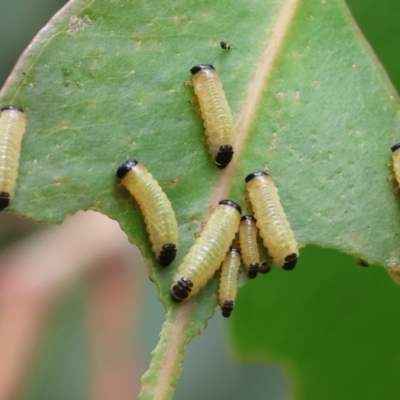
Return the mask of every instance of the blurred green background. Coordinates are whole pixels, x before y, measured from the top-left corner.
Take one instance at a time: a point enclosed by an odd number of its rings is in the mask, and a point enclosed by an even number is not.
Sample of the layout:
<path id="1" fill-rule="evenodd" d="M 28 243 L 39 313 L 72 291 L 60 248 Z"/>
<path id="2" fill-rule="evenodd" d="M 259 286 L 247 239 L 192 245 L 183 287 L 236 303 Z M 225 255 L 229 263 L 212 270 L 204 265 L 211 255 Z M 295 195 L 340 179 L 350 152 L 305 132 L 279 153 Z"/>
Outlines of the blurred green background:
<path id="1" fill-rule="evenodd" d="M 238 364 L 234 359 L 226 323 L 218 313 L 210 322 L 206 330 L 189 345 L 180 383 L 174 399 L 270 399 L 281 400 L 291 398 L 298 390 L 304 399 L 393 399 L 398 397 L 396 374 L 400 366 L 400 356 L 396 348 L 396 339 L 400 331 L 400 319 L 396 317 L 400 308 L 400 292 L 383 269 L 372 266 L 364 270 L 351 258 L 331 250 L 324 250 L 311 246 L 303 249 L 298 267 L 289 276 L 275 271 L 250 283 L 240 291 L 238 304 L 230 324 L 238 353 L 248 360 L 246 364 Z M 84 281 L 65 295 L 57 308 L 45 334 L 42 347 L 33 364 L 21 398 L 26 399 L 87 399 L 87 379 L 85 321 L 85 313 L 89 296 L 88 283 Z M 60 0 L 16 0 L 2 3 L 0 17 L 0 83 L 3 83 L 21 53 L 35 34 L 65 2 Z M 361 29 L 385 68 L 398 91 L 400 87 L 400 3 L 392 0 L 350 0 L 348 4 Z M 138 266 L 136 279 L 140 279 L 144 287 L 141 312 L 136 325 L 140 331 L 135 334 L 133 356 L 139 371 L 134 378 L 138 386 L 140 376 L 147 368 L 150 352 L 155 346 L 164 316 L 164 310 L 158 302 L 155 288 L 147 279 L 143 265 Z M 0 214 L 0 237 L 1 245 L 33 229 L 30 223 L 8 215 Z M 310 322 L 301 324 L 304 310 L 310 308 Z M 311 280 L 316 290 L 309 294 L 303 289 Z M 318 321 L 331 318 L 331 323 L 318 330 Z M 319 369 L 325 377 L 316 384 L 314 378 Z M 302 378 L 290 381 L 292 373 L 297 373 Z M 272 365 L 273 360 L 279 360 L 280 367 Z"/>

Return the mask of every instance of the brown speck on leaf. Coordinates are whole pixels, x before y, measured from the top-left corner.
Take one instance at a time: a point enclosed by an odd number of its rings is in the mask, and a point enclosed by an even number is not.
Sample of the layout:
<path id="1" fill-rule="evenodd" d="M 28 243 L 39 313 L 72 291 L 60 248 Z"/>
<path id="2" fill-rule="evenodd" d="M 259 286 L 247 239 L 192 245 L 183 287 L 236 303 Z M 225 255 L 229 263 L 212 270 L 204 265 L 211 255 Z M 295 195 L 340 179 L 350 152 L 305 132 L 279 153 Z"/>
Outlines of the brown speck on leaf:
<path id="1" fill-rule="evenodd" d="M 52 183 L 53 185 L 58 186 L 62 184 L 65 184 L 67 180 L 64 178 L 58 178 L 52 181 Z"/>
<path id="2" fill-rule="evenodd" d="M 134 32 L 133 36 L 135 43 L 137 46 L 141 46 L 142 44 L 142 38 L 140 37 L 135 33 Z"/>
<path id="3" fill-rule="evenodd" d="M 277 138 L 277 134 L 275 133 L 273 133 L 272 138 L 270 143 L 269 148 L 270 151 L 274 151 L 275 150 L 275 146 Z"/>

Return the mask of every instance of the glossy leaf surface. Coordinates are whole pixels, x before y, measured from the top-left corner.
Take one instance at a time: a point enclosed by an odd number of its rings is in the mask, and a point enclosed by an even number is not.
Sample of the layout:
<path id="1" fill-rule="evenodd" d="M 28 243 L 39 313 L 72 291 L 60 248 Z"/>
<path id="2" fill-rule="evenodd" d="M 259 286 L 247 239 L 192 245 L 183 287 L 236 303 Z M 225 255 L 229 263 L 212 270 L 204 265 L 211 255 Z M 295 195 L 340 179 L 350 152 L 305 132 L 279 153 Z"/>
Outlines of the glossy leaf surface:
<path id="1" fill-rule="evenodd" d="M 338 0 L 238 1 L 233 8 L 221 2 L 163 2 L 91 0 L 73 1 L 44 28 L 25 53 L 1 93 L 1 102 L 23 106 L 29 118 L 29 127 L 24 141 L 17 192 L 11 210 L 35 220 L 56 223 L 80 209 L 95 209 L 116 219 L 148 260 L 149 272 L 160 290 L 160 297 L 168 310 L 167 320 L 154 361 L 156 365 L 171 349 L 171 338 L 177 341 L 178 361 L 172 368 L 177 379 L 180 359 L 186 342 L 204 327 L 216 304 L 216 282 L 212 282 L 193 302 L 178 306 L 170 302 L 169 289 L 174 269 L 192 244 L 212 205 L 226 196 L 247 208 L 243 178 L 249 173 L 268 166 L 300 245 L 311 243 L 337 249 L 380 265 L 398 265 L 400 229 L 397 198 L 393 193 L 394 183 L 389 181 L 390 146 L 400 138 L 398 99 L 383 70 L 355 26 L 344 4 Z M 178 258 L 171 268 L 163 269 L 155 264 L 139 207 L 115 179 L 116 167 L 128 158 L 136 158 L 145 164 L 170 198 L 178 219 L 181 240 Z M 201 119 L 192 103 L 193 89 L 182 84 L 190 78 L 189 69 L 197 63 L 213 63 L 220 74 L 238 129 L 238 141 L 233 163 L 224 171 L 217 170 L 207 152 Z M 145 379 L 145 385 L 153 385 L 159 374 L 156 366 Z M 222 38 L 235 45 L 231 51 L 222 50 L 218 43 Z"/>

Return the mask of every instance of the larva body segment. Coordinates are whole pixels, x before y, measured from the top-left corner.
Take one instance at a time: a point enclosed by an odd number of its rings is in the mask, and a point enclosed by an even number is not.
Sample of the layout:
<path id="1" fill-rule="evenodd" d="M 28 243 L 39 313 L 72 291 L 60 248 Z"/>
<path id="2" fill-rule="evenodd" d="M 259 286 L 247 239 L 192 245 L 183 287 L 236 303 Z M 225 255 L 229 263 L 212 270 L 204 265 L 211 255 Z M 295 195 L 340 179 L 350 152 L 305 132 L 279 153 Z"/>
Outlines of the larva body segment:
<path id="1" fill-rule="evenodd" d="M 22 140 L 26 129 L 27 119 L 25 114 L 21 108 L 10 105 L 1 107 L 0 122 L 0 211 L 7 207 L 14 196 L 17 181 L 21 147 Z"/>
<path id="2" fill-rule="evenodd" d="M 232 115 L 227 101 L 218 75 L 213 66 L 209 64 L 200 64 L 195 66 L 190 70 L 192 74 L 192 81 L 194 86 L 194 90 L 199 102 L 201 113 L 204 121 L 205 133 L 209 147 L 209 151 L 216 165 L 220 168 L 225 168 L 231 160 L 233 155 L 233 149 L 235 138 L 235 130 Z"/>
<path id="3" fill-rule="evenodd" d="M 255 278 L 259 271 L 260 258 L 257 241 L 258 231 L 256 224 L 256 220 L 252 216 L 248 215 L 244 215 L 241 219 L 239 230 L 239 238 L 243 262 L 246 272 L 249 278 Z"/>
<path id="4" fill-rule="evenodd" d="M 139 204 L 143 214 L 153 251 L 159 263 L 164 266 L 170 265 L 175 258 L 177 250 L 179 237 L 177 221 L 171 204 L 166 195 L 152 175 L 142 164 L 135 160 L 129 160 L 118 167 L 117 176 L 121 179 L 121 183 L 126 187 Z"/>
<path id="5" fill-rule="evenodd" d="M 171 287 L 172 297 L 174 301 L 181 301 L 196 295 L 214 275 L 219 268 L 238 230 L 241 213 L 240 207 L 236 204 L 228 200 L 222 200 L 211 215 L 199 237 L 198 237 L 179 267 L 173 279 L 173 283 Z"/>
<path id="6" fill-rule="evenodd" d="M 397 143 L 391 147 L 392 153 L 393 164 L 393 168 L 397 182 L 400 184 L 400 143 Z"/>
<path id="7" fill-rule="evenodd" d="M 262 171 L 248 175 L 245 180 L 247 184 L 247 189 L 259 230 L 264 244 L 272 258 L 274 263 L 286 270 L 290 270 L 295 267 L 299 253 L 297 243 L 280 201 L 278 191 L 269 175 Z"/>
<path id="8" fill-rule="evenodd" d="M 221 273 L 219 289 L 219 303 L 222 313 L 223 317 L 229 317 L 233 309 L 235 303 L 237 288 L 238 275 L 240 264 L 241 259 L 239 249 L 231 247 L 221 267 Z"/>

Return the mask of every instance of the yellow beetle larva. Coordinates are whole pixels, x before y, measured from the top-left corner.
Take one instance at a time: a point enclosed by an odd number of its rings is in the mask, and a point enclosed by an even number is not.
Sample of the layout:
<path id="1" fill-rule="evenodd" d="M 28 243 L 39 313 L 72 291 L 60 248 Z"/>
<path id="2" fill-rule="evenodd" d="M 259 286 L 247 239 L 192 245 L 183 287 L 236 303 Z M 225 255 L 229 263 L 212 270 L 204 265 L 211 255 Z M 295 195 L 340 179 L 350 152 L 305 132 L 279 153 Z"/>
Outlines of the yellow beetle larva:
<path id="1" fill-rule="evenodd" d="M 229 317 L 233 309 L 237 292 L 237 288 L 238 274 L 241 260 L 240 256 L 240 252 L 238 248 L 231 247 L 221 267 L 221 273 L 219 289 L 219 303 L 222 313 L 223 317 Z"/>
<path id="2" fill-rule="evenodd" d="M 263 171 L 250 174 L 245 179 L 250 200 L 252 205 L 259 230 L 264 244 L 272 258 L 274 263 L 286 270 L 294 269 L 299 255 L 297 243 L 280 201 L 278 191 L 269 175 Z"/>
<path id="3" fill-rule="evenodd" d="M 136 160 L 128 160 L 119 167 L 116 175 L 121 179 L 121 183 L 125 186 L 136 200 L 141 208 L 152 245 L 152 249 L 159 263 L 164 266 L 170 265 L 175 258 L 178 245 L 178 227 L 175 215 L 170 202 L 165 194 L 157 182 L 144 166 Z"/>
<path id="4" fill-rule="evenodd" d="M 393 168 L 397 182 L 400 184 L 400 143 L 397 143 L 391 147 L 392 153 L 393 164 Z"/>
<path id="5" fill-rule="evenodd" d="M 241 208 L 235 203 L 229 200 L 221 200 L 208 220 L 203 230 L 183 260 L 176 273 L 173 279 L 173 283 L 171 287 L 172 297 L 174 301 L 181 301 L 197 294 L 213 276 L 220 266 L 238 230 L 241 213 Z"/>
<path id="6" fill-rule="evenodd" d="M 18 174 L 21 145 L 26 128 L 27 119 L 25 114 L 21 108 L 11 105 L 6 105 L 1 108 L 0 121 L 0 211 L 7 207 L 14 196 Z"/>
<path id="7" fill-rule="evenodd" d="M 258 231 L 254 217 L 248 215 L 244 215 L 241 219 L 239 230 L 239 238 L 243 261 L 244 266 L 247 274 L 249 278 L 255 278 L 259 272 L 259 268 L 260 258 L 257 241 Z"/>
<path id="8" fill-rule="evenodd" d="M 209 151 L 217 167 L 224 168 L 228 165 L 232 158 L 233 154 L 233 147 L 235 139 L 235 130 L 230 109 L 224 93 L 220 79 L 213 66 L 209 64 L 200 64 L 191 68 L 192 78 L 195 94 L 197 95 L 202 116 L 204 121 L 205 133 L 209 147 Z"/>

